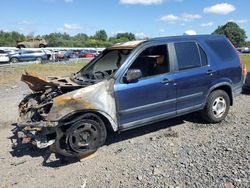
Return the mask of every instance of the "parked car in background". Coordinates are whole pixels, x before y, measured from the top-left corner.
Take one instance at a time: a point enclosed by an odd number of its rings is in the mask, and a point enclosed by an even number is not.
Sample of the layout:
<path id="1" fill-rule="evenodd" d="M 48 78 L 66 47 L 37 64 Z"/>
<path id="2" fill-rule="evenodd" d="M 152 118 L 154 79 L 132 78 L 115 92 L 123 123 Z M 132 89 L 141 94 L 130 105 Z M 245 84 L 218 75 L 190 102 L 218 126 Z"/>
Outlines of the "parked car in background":
<path id="1" fill-rule="evenodd" d="M 3 50 L 10 55 L 13 54 L 17 53 L 18 50 L 10 49 L 6 49 L 8 50 Z"/>
<path id="2" fill-rule="evenodd" d="M 64 50 L 60 50 L 56 52 L 54 53 L 56 53 L 55 56 L 55 60 L 58 61 L 65 59 L 64 58 L 64 54 L 67 52 Z"/>
<path id="3" fill-rule="evenodd" d="M 77 58 L 78 56 L 74 50 L 70 50 L 66 51 L 66 53 L 64 55 L 64 59 L 66 59 Z"/>
<path id="4" fill-rule="evenodd" d="M 17 53 L 10 55 L 10 60 L 13 64 L 14 63 L 25 61 L 40 61 L 40 62 L 50 59 L 48 58 L 48 54 L 46 54 L 44 50 L 19 50 Z"/>
<path id="5" fill-rule="evenodd" d="M 82 50 L 79 55 L 79 58 L 92 58 L 97 56 L 98 55 L 97 51 L 93 50 Z"/>
<path id="6" fill-rule="evenodd" d="M 244 85 L 244 89 L 246 89 L 250 90 L 250 71 L 249 71 L 246 76 Z"/>
<path id="7" fill-rule="evenodd" d="M 250 48 L 246 47 L 245 47 L 241 49 L 241 53 L 250 53 Z"/>
<path id="8" fill-rule="evenodd" d="M 56 152 L 66 156 L 80 157 L 94 152 L 105 143 L 107 136 L 115 132 L 124 131 L 149 124 L 154 127 L 153 123 L 197 111 L 201 112 L 202 117 L 209 123 L 218 123 L 224 120 L 228 113 L 230 106 L 234 105 L 234 99 L 242 92 L 243 78 L 242 66 L 238 54 L 226 37 L 214 35 L 196 35 L 193 36 L 165 37 L 117 44 L 103 51 L 99 58 L 95 58 L 79 71 L 69 77 L 51 77 L 46 80 L 30 73 L 22 74 L 22 81 L 28 84 L 33 93 L 24 98 L 19 105 L 20 114 L 16 129 L 12 129 L 14 134 L 13 139 L 18 138 L 17 144 L 30 142 L 40 148 L 49 148 L 52 144 Z"/>
<path id="9" fill-rule="evenodd" d="M 0 63 L 5 62 L 9 62 L 10 58 L 9 60 L 9 55 L 6 51 L 2 50 L 0 50 Z"/>
<path id="10" fill-rule="evenodd" d="M 48 44 L 46 40 L 42 38 L 30 38 L 26 40 L 21 42 L 18 42 L 16 47 L 19 48 L 43 48 L 47 47 L 47 43 Z"/>

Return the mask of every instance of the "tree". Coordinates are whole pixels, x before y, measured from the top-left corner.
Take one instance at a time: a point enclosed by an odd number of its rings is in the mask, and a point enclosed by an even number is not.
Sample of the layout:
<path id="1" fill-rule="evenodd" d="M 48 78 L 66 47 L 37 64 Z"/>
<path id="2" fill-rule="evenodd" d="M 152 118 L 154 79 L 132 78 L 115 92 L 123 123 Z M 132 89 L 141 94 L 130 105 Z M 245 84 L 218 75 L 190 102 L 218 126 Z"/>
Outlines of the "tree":
<path id="1" fill-rule="evenodd" d="M 108 37 L 106 31 L 104 30 L 99 30 L 98 32 L 97 30 L 94 36 L 93 35 L 94 39 L 103 41 L 107 41 Z"/>
<path id="2" fill-rule="evenodd" d="M 232 43 L 235 47 L 240 47 L 244 44 L 247 37 L 244 29 L 240 28 L 236 23 L 232 22 L 229 22 L 224 25 L 218 27 L 212 34 L 221 34 L 226 36 Z"/>
<path id="3" fill-rule="evenodd" d="M 117 39 L 124 38 L 125 38 L 129 41 L 134 40 L 136 39 L 134 34 L 132 33 L 126 32 L 124 33 L 118 33 L 116 36 Z"/>

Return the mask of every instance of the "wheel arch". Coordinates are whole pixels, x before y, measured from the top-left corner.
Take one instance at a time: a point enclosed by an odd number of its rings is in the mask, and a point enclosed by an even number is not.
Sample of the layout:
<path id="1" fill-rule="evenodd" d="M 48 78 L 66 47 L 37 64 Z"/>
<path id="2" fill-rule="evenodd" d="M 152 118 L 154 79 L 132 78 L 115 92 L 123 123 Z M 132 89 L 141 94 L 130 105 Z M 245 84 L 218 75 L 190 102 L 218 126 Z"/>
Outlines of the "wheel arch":
<path id="1" fill-rule="evenodd" d="M 86 114 L 90 115 L 92 114 L 100 118 L 103 122 L 105 126 L 108 131 L 116 132 L 118 129 L 118 127 L 114 120 L 107 114 L 106 113 L 102 111 L 86 110 L 83 110 L 79 111 L 75 111 L 65 116 L 59 120 L 59 126 L 69 125 L 83 118 Z"/>
<path id="2" fill-rule="evenodd" d="M 17 59 L 19 61 L 21 60 L 17 57 L 12 57 L 11 56 L 10 61 L 12 61 L 12 59 Z"/>
<path id="3" fill-rule="evenodd" d="M 217 84 L 212 87 L 209 92 L 206 98 L 206 102 L 207 101 L 209 94 L 216 90 L 221 90 L 225 91 L 228 95 L 230 99 L 230 106 L 234 105 L 233 104 L 233 97 L 232 88 L 230 84 L 228 83 L 219 83 L 221 84 Z"/>

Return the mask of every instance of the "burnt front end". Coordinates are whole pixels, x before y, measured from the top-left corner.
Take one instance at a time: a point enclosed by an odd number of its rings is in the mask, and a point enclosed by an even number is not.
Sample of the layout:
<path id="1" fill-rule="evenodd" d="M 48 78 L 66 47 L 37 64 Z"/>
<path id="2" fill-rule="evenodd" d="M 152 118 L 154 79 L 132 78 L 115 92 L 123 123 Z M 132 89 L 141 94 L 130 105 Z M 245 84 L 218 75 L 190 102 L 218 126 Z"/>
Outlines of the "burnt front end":
<path id="1" fill-rule="evenodd" d="M 56 135 L 55 128 L 59 122 L 52 122 L 48 121 L 47 117 L 53 104 L 53 98 L 60 95 L 61 91 L 57 89 L 50 88 L 42 92 L 36 92 L 32 93 L 27 96 L 20 102 L 19 107 L 19 117 L 14 129 L 12 130 L 13 136 L 11 137 L 13 145 L 13 148 L 17 148 L 22 144 L 26 144 L 30 143 L 40 148 L 45 148 L 51 145 L 55 142 Z"/>
<path id="2" fill-rule="evenodd" d="M 88 80 L 81 84 L 77 84 L 65 78 L 50 77 L 49 81 L 30 74 L 22 75 L 22 80 L 26 83 L 33 92 L 25 97 L 19 104 L 19 117 L 14 129 L 12 131 L 14 135 L 10 138 L 13 144 L 13 148 L 17 149 L 23 146 L 23 144 L 31 144 L 41 149 L 52 147 L 55 152 L 65 156 L 79 157 L 92 152 L 100 146 L 104 141 L 106 137 L 106 125 L 110 125 L 114 132 L 118 130 L 116 115 L 116 109 L 113 89 L 114 80 L 112 79 L 100 81 L 102 79 Z"/>
<path id="3" fill-rule="evenodd" d="M 12 125 L 16 126 L 12 129 L 13 136 L 10 137 L 12 143 L 13 149 L 17 149 L 23 146 L 23 144 L 31 144 L 41 149 L 46 148 L 50 146 L 55 143 L 56 137 L 56 128 L 59 122 L 55 121 L 51 121 L 48 119 L 48 115 L 50 112 L 53 105 L 53 100 L 57 97 L 71 91 L 78 89 L 82 87 L 73 83 L 68 79 L 64 78 L 52 77 L 47 80 L 36 75 L 31 73 L 27 73 L 22 76 L 21 80 L 27 84 L 32 91 L 32 92 L 23 99 L 20 103 L 18 107 L 19 111 L 19 117 L 16 123 Z"/>

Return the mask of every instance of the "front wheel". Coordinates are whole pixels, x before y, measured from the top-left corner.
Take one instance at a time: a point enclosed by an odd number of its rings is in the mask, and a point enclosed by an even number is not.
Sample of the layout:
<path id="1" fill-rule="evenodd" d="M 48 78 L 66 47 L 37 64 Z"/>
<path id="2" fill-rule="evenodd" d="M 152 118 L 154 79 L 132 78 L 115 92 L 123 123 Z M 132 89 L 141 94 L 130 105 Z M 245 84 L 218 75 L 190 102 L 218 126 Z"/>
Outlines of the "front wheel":
<path id="1" fill-rule="evenodd" d="M 18 59 L 13 57 L 14 58 L 12 58 L 9 60 L 13 63 L 18 63 Z"/>
<path id="2" fill-rule="evenodd" d="M 88 155 L 94 152 L 105 143 L 105 142 L 107 135 L 106 126 L 105 128 L 104 124 L 91 119 L 83 119 L 79 121 L 78 121 L 71 126 L 66 132 L 66 143 L 69 149 L 70 149 L 74 156 L 76 156 L 80 157 Z"/>
<path id="3" fill-rule="evenodd" d="M 221 90 L 214 90 L 208 97 L 208 99 L 205 107 L 202 112 L 202 117 L 207 121 L 211 123 L 217 123 L 222 121 L 223 120 L 224 120 L 228 113 L 230 104 L 230 99 L 228 95 L 225 91 Z"/>

